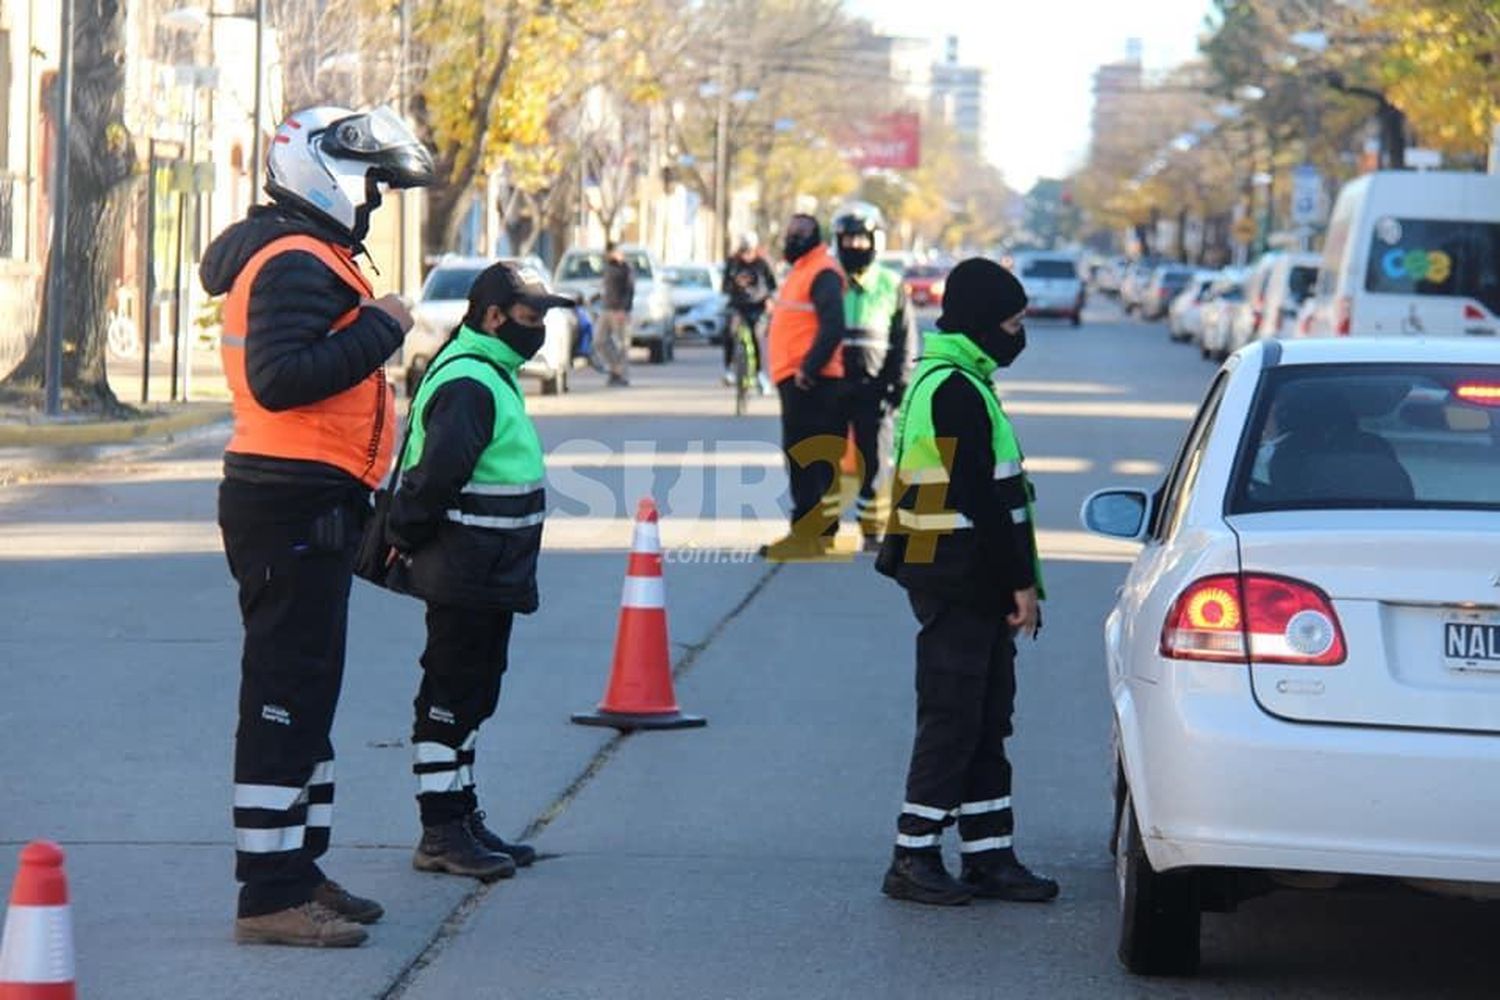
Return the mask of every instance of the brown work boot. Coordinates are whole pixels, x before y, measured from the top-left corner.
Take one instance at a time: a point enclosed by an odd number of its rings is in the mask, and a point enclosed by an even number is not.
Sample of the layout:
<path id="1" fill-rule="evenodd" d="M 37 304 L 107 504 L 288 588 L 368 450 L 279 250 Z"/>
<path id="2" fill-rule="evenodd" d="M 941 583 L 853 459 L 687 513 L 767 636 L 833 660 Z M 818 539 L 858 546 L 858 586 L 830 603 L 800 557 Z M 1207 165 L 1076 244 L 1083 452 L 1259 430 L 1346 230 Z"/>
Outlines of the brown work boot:
<path id="1" fill-rule="evenodd" d="M 352 895 L 338 883 L 330 879 L 325 881 L 314 890 L 313 901 L 320 903 L 343 918 L 358 924 L 366 925 L 378 922 L 384 916 L 384 909 L 377 901 Z"/>
<path id="2" fill-rule="evenodd" d="M 364 943 L 368 936 L 363 928 L 345 919 L 322 903 L 311 900 L 303 904 L 266 915 L 238 918 L 235 923 L 235 941 L 242 944 L 259 944 L 301 947 L 356 947 Z"/>

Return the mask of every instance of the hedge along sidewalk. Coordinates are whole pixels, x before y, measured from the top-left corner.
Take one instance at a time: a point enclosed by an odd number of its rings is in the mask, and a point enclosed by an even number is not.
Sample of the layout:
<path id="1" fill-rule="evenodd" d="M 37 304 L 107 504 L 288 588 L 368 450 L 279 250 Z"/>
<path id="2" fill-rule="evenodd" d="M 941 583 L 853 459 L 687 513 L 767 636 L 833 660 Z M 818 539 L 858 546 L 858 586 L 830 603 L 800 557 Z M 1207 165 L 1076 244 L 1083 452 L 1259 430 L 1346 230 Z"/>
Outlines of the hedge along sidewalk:
<path id="1" fill-rule="evenodd" d="M 51 420 L 32 414 L 21 416 L 0 412 L 0 447 L 43 447 L 47 448 L 125 444 L 169 436 L 227 421 L 231 418 L 230 407 L 224 403 L 190 403 L 171 410 L 148 414 L 138 418 L 119 420 L 90 420 L 77 416 Z"/>

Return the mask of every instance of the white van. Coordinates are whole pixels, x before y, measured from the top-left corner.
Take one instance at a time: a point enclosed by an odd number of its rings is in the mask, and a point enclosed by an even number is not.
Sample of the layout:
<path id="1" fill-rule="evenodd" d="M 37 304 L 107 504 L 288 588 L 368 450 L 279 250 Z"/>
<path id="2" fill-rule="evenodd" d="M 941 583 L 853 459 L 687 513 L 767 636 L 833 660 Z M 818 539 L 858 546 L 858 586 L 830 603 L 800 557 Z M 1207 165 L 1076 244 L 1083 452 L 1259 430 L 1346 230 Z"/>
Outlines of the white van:
<path id="1" fill-rule="evenodd" d="M 1316 292 L 1316 305 L 1306 312 L 1308 336 L 1388 335 L 1447 336 L 1500 334 L 1500 175 L 1445 172 L 1386 172 L 1365 175 L 1347 184 L 1338 197 L 1329 226 Z"/>

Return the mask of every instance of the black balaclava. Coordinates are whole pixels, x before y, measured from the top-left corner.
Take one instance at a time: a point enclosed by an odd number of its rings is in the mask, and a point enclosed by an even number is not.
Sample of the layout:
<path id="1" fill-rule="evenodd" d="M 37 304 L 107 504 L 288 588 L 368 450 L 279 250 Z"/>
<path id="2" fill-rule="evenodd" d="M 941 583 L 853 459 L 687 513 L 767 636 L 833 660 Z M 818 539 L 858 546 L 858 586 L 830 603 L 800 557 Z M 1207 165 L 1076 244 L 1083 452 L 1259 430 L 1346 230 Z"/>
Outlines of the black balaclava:
<path id="1" fill-rule="evenodd" d="M 783 247 L 784 258 L 789 263 L 793 263 L 822 244 L 821 228 L 816 218 L 810 215 L 799 213 L 792 217 L 786 230 Z"/>
<path id="2" fill-rule="evenodd" d="M 1025 309 L 1028 299 L 1020 281 L 1009 271 L 997 263 L 985 258 L 970 258 L 957 265 L 946 278 L 941 313 L 936 325 L 945 332 L 964 334 L 1000 366 L 1009 366 L 1025 347 L 1025 329 L 1015 336 L 1001 330 L 1001 324 Z"/>

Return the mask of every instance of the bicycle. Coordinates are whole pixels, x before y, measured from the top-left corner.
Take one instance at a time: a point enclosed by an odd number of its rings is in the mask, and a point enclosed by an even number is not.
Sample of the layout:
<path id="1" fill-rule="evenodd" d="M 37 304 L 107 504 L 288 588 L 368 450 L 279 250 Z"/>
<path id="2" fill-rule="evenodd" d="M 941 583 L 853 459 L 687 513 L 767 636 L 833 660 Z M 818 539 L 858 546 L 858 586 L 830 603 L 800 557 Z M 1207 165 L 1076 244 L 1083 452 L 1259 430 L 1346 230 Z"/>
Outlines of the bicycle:
<path id="1" fill-rule="evenodd" d="M 738 311 L 733 311 L 731 322 L 735 339 L 733 349 L 731 369 L 735 393 L 735 416 L 742 416 L 747 412 L 749 395 L 757 389 L 760 368 L 758 347 L 755 330 Z"/>

